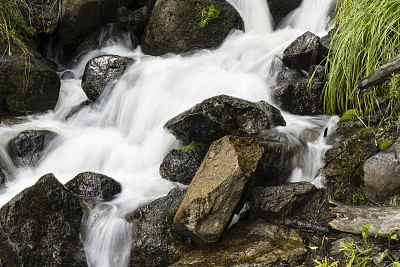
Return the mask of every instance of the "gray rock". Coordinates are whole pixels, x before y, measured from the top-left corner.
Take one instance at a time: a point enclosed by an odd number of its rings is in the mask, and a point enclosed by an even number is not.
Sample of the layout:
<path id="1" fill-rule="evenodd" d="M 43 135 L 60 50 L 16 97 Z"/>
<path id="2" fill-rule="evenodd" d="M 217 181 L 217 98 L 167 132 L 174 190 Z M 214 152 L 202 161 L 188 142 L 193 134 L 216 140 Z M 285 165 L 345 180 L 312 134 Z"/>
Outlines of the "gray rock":
<path id="1" fill-rule="evenodd" d="M 12 160 L 16 166 L 36 166 L 40 161 L 44 155 L 45 150 L 48 146 L 50 142 L 54 140 L 57 136 L 57 134 L 53 132 L 45 130 L 31 130 L 22 132 L 16 137 L 9 141 L 9 154 Z"/>
<path id="2" fill-rule="evenodd" d="M 257 134 L 263 131 L 277 126 L 286 125 L 286 123 L 278 109 L 263 101 L 256 103 L 224 95 L 220 95 L 205 100 L 186 111 L 169 120 L 164 127 L 165 128 L 185 143 L 189 143 L 193 141 L 209 144 L 216 140 L 232 133 L 239 134 Z"/>
<path id="3" fill-rule="evenodd" d="M 186 189 L 178 189 L 176 188 L 170 191 L 168 195 L 160 198 L 140 208 L 131 214 L 127 215 L 126 218 L 132 225 L 132 233 L 133 241 L 131 249 L 131 266 L 168 266 L 180 258 L 182 254 L 193 247 L 193 243 L 188 239 L 177 236 L 172 232 L 172 222 L 175 214 L 186 192 Z"/>
<path id="4" fill-rule="evenodd" d="M 84 74 L 82 80 L 82 87 L 88 98 L 92 101 L 96 101 L 107 85 L 118 77 L 122 76 L 125 71 L 127 67 L 133 64 L 134 60 L 130 58 L 127 58 L 114 55 L 104 55 L 91 59 L 86 65 Z"/>
<path id="5" fill-rule="evenodd" d="M 218 241 L 233 215 L 246 189 L 251 176 L 255 170 L 263 152 L 263 148 L 260 145 L 258 139 L 242 137 L 227 136 L 214 142 L 211 146 L 190 185 L 188 191 L 183 200 L 174 218 L 173 227 L 174 231 L 181 235 L 190 237 L 199 243 L 213 243 Z"/>
<path id="6" fill-rule="evenodd" d="M 274 217 L 285 217 L 292 213 L 301 204 L 305 202 L 311 195 L 317 191 L 317 189 L 313 184 L 306 182 L 301 182 L 297 183 L 289 183 L 284 185 L 269 187 L 256 187 L 251 189 L 250 198 L 250 212 L 256 214 L 256 216 L 266 219 L 270 219 Z"/>
<path id="7" fill-rule="evenodd" d="M 116 181 L 112 178 L 105 175 L 91 172 L 83 172 L 74 177 L 74 178 L 65 184 L 66 188 L 75 194 L 87 200 L 109 200 L 117 194 L 121 192 L 122 188 L 120 183 Z"/>
<path id="8" fill-rule="evenodd" d="M 192 47 L 211 48 L 215 48 L 221 44 L 232 29 L 244 30 L 244 24 L 242 19 L 234 7 L 224 0 L 199 0 L 195 1 L 179 0 L 158 0 L 155 4 L 142 38 L 142 49 L 144 53 L 152 55 L 161 55 L 167 53 L 173 53 L 177 54 L 189 51 Z M 207 8 L 212 5 L 220 12 L 215 19 L 210 19 L 204 28 L 200 27 L 201 15 L 203 11 L 208 12 Z"/>
<path id="9" fill-rule="evenodd" d="M 376 201 L 383 201 L 399 192 L 400 186 L 400 160 L 397 153 L 400 151 L 400 143 L 396 141 L 393 145 L 369 158 L 364 162 L 363 167 L 364 174 L 363 179 L 363 183 L 361 187 L 363 192 L 368 199 Z"/>
<path id="10" fill-rule="evenodd" d="M 176 263 L 172 265 L 173 267 L 188 266 L 228 266 L 245 267 L 264 266 L 268 267 L 279 266 L 302 266 L 304 256 L 307 252 L 307 248 L 303 243 L 298 231 L 284 226 L 272 225 L 260 219 L 255 221 L 242 221 L 228 229 L 226 236 L 214 246 L 210 246 L 199 248 L 184 254 L 183 258 Z"/>
<path id="11" fill-rule="evenodd" d="M 328 51 L 327 48 L 322 45 L 319 37 L 312 33 L 308 31 L 299 37 L 288 46 L 283 53 L 283 64 L 287 67 L 297 69 L 309 70 L 311 65 L 319 65 L 324 59 Z"/>
<path id="12" fill-rule="evenodd" d="M 40 178 L 36 184 L 31 187 L 25 189 L 6 204 L 0 210 L 0 225 L 7 238 L 12 245 L 14 251 L 18 257 L 18 266 L 28 265 L 43 266 L 87 266 L 83 245 L 80 239 L 80 227 L 83 214 L 83 209 L 80 200 L 66 189 L 52 174 L 48 174 Z M 4 252 L 0 245 L 0 253 Z"/>
<path id="13" fill-rule="evenodd" d="M 121 28 L 129 32 L 133 35 L 138 37 L 142 37 L 144 31 L 149 19 L 150 15 L 147 6 L 142 7 L 142 8 L 134 10 L 133 11 L 123 7 L 118 9 L 117 14 L 117 25 Z"/>

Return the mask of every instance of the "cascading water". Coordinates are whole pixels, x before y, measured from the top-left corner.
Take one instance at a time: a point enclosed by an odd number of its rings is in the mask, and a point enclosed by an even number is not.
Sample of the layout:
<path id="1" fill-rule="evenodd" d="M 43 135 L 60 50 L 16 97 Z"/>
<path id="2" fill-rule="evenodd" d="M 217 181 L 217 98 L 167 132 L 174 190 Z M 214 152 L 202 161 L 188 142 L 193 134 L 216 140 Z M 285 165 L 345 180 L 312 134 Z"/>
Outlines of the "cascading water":
<path id="1" fill-rule="evenodd" d="M 9 172 L 16 178 L 7 182 L 7 189 L 0 194 L 1 206 L 23 189 L 35 183 L 42 175 L 51 172 L 64 184 L 77 174 L 85 171 L 99 172 L 114 178 L 122 184 L 122 192 L 113 201 L 98 203 L 83 222 L 83 238 L 89 266 L 127 266 L 129 261 L 130 237 L 130 225 L 124 219 L 125 214 L 152 200 L 168 193 L 176 184 L 160 178 L 158 168 L 165 154 L 173 148 L 179 147 L 180 143 L 163 129 L 164 122 L 209 97 L 225 94 L 253 101 L 264 100 L 271 103 L 271 90 L 274 84 L 274 74 L 280 67 L 276 62 L 276 55 L 281 54 L 287 45 L 306 30 L 313 30 L 324 33 L 327 22 L 319 17 L 329 7 L 331 0 L 305 0 L 302 6 L 292 14 L 288 24 L 280 30 L 274 31 L 266 0 L 230 0 L 244 18 L 246 32 L 234 31 L 217 50 L 202 50 L 187 56 L 173 55 L 154 57 L 142 54 L 140 49 L 132 50 L 123 37 L 110 43 L 104 48 L 86 53 L 71 71 L 76 79 L 63 80 L 59 101 L 54 111 L 40 116 L 30 116 L 18 123 L 3 123 L 0 128 L 1 141 L 0 154 L 4 150 L 9 140 L 28 129 L 48 129 L 60 135 L 50 146 L 45 157 L 38 167 L 17 169 L 7 157 L 2 157 Z M 106 91 L 93 106 L 85 108 L 66 121 L 64 119 L 73 107 L 86 99 L 80 85 L 85 65 L 88 60 L 102 54 L 114 54 L 132 58 L 136 60 L 110 91 Z M 307 180 L 320 186 L 320 179 L 315 177 L 322 163 L 321 156 L 328 146 L 324 144 L 324 129 L 333 130 L 336 118 L 326 116 L 304 117 L 283 113 L 287 126 L 278 129 L 298 138 L 306 128 L 316 131 L 320 136 L 317 141 L 309 143 L 301 161 L 297 161 L 290 181 Z M 307 3 L 315 3 L 314 7 L 307 7 Z M 305 14 L 307 23 L 301 18 Z"/>

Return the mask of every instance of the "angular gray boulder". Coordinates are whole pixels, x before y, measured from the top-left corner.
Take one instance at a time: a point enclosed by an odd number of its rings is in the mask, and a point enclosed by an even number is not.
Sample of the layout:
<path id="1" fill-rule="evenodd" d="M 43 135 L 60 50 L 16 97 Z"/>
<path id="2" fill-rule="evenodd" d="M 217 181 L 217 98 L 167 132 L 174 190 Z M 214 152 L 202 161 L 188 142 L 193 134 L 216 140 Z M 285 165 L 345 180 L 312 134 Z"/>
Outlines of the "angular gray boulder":
<path id="1" fill-rule="evenodd" d="M 75 194 L 87 200 L 103 200 L 107 201 L 114 197 L 116 194 L 120 193 L 122 189 L 121 184 L 112 178 L 102 174 L 90 172 L 84 172 L 79 174 L 65 184 L 66 188 Z"/>
<path id="2" fill-rule="evenodd" d="M 362 180 L 363 180 L 361 188 L 365 196 L 370 200 L 382 202 L 399 192 L 400 186 L 400 160 L 399 156 L 400 146 L 400 142 L 395 142 L 392 146 L 376 154 L 365 161 L 362 168 L 364 173 Z"/>
<path id="3" fill-rule="evenodd" d="M 17 256 L 18 266 L 87 266 L 83 245 L 80 239 L 80 235 L 79 231 L 83 214 L 83 208 L 79 198 L 70 193 L 52 174 L 48 174 L 41 177 L 37 183 L 31 187 L 25 189 L 6 204 L 0 210 L 0 232 L 3 231 L 4 235 L 0 234 L 0 240 L 4 239 L 12 245 L 14 251 Z M 4 246 L 0 246 L 0 254 L 4 253 Z M 9 262 L 13 262 L 12 258 Z"/>
<path id="4" fill-rule="evenodd" d="M 173 225 L 173 230 L 180 235 L 190 237 L 200 244 L 217 242 L 228 225 L 246 189 L 252 175 L 255 170 L 263 152 L 263 150 L 257 138 L 227 136 L 214 142 L 211 146 L 191 183 L 187 192 L 174 218 Z"/>
<path id="5" fill-rule="evenodd" d="M 214 48 L 220 45 L 232 29 L 244 30 L 244 24 L 242 19 L 234 7 L 224 0 L 199 0 L 195 1 L 179 0 L 158 0 L 155 4 L 142 38 L 142 49 L 144 53 L 157 56 L 167 53 L 173 53 L 177 54 L 186 52 L 193 48 Z M 204 26 L 200 26 L 203 21 Z"/>
<path id="6" fill-rule="evenodd" d="M 115 55 L 103 55 L 92 59 L 87 63 L 85 69 L 82 79 L 82 88 L 86 94 L 89 100 L 95 102 L 109 83 L 123 75 L 125 71 L 130 65 L 134 63 L 134 59 L 122 57 Z"/>
<path id="7" fill-rule="evenodd" d="M 209 144 L 216 140 L 232 133 L 239 134 L 257 134 L 263 131 L 279 126 L 284 126 L 286 123 L 279 110 L 271 105 L 263 101 L 256 103 L 241 99 L 225 95 L 220 95 L 205 100 L 186 111 L 169 120 L 164 127 L 179 139 L 187 144 L 193 141 L 203 143 Z"/>

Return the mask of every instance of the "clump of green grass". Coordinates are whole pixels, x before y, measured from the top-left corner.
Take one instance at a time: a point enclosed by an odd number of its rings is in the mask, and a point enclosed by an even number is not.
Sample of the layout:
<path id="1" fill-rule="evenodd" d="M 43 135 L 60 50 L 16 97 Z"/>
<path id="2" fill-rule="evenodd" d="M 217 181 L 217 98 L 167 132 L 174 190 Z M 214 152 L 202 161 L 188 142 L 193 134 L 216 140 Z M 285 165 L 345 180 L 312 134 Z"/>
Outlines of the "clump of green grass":
<path id="1" fill-rule="evenodd" d="M 221 12 L 221 10 L 217 9 L 214 5 L 210 5 L 204 8 L 203 8 L 200 14 L 201 17 L 199 27 L 202 29 L 207 25 L 210 20 L 218 18 Z"/>
<path id="2" fill-rule="evenodd" d="M 357 84 L 358 80 L 368 76 L 371 72 L 384 64 L 393 60 L 399 52 L 400 36 L 400 1 L 396 0 L 340 0 L 337 5 L 337 9 L 335 21 L 336 33 L 332 39 L 331 50 L 327 58 L 327 69 L 329 72 L 327 83 L 324 89 L 324 102 L 325 112 L 329 114 L 336 113 L 342 114 L 349 109 L 355 109 L 361 114 L 367 115 L 373 113 L 373 106 L 377 100 L 377 95 L 388 94 L 390 89 L 390 82 L 366 92 L 362 92 L 358 89 Z M 395 105 L 395 100 L 390 103 Z M 390 94 L 394 96 L 395 92 Z"/>

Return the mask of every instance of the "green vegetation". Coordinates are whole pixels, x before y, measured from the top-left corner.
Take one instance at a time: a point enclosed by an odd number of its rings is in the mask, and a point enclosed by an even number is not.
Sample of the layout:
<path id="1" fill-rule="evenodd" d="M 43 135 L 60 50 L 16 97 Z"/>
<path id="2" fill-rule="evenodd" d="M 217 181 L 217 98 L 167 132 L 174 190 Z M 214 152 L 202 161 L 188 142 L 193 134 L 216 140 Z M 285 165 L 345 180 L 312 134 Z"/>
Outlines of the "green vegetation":
<path id="1" fill-rule="evenodd" d="M 210 20 L 218 18 L 221 12 L 222 11 L 218 9 L 213 5 L 209 5 L 211 6 L 204 7 L 201 12 L 200 15 L 200 23 L 199 27 L 202 29 L 207 25 Z"/>
<path id="2" fill-rule="evenodd" d="M 36 34 L 36 30 L 31 26 L 27 26 L 20 11 L 17 7 L 15 1 L 11 0 L 2 0 L 0 3 L 0 34 L 7 43 L 6 53 L 7 51 L 10 56 L 12 54 L 11 43 L 14 42 L 19 46 L 24 53 L 27 52 L 26 46 L 21 40 L 21 35 L 27 36 Z"/>
<path id="3" fill-rule="evenodd" d="M 187 152 L 193 150 L 198 151 L 196 152 L 202 153 L 207 150 L 207 146 L 201 143 L 200 143 L 193 141 L 188 145 L 186 146 L 181 149 L 182 152 Z"/>
<path id="4" fill-rule="evenodd" d="M 338 122 L 339 125 L 340 123 L 354 120 L 356 118 L 357 118 L 358 113 L 357 110 L 353 109 L 350 109 L 346 111 L 342 116 Z"/>
<path id="5" fill-rule="evenodd" d="M 313 261 L 318 264 L 315 266 L 318 267 L 332 267 L 337 266 L 338 262 L 339 261 L 332 262 L 334 263 L 329 264 L 329 261 L 325 256 L 324 260 L 320 261 L 316 260 Z"/>
<path id="6" fill-rule="evenodd" d="M 354 265 L 358 267 L 362 267 L 367 266 L 367 265 L 372 259 L 372 254 L 371 249 L 367 249 L 360 252 L 358 252 L 354 243 L 345 243 L 341 242 L 342 247 L 341 251 L 343 251 L 346 258 L 346 267 L 350 267 Z"/>
<path id="7" fill-rule="evenodd" d="M 386 141 L 382 141 L 379 146 L 380 151 L 381 150 L 385 150 L 386 149 L 393 144 L 393 141 L 389 140 L 384 140 Z"/>
<path id="8" fill-rule="evenodd" d="M 352 198 L 352 204 L 355 205 L 362 205 L 366 203 L 367 202 L 367 198 L 366 197 L 362 192 L 358 191 L 357 191 L 353 193 Z"/>
<path id="9" fill-rule="evenodd" d="M 386 94 L 391 96 L 389 108 L 380 112 L 386 117 L 394 115 L 392 107 L 400 103 L 399 80 L 398 75 L 378 88 L 365 92 L 360 91 L 357 86 L 357 82 L 368 75 L 374 70 L 384 64 L 393 60 L 399 52 L 400 34 L 400 1 L 396 0 L 343 0 L 338 1 L 335 21 L 336 32 L 332 40 L 331 50 L 327 58 L 326 69 L 329 73 L 327 83 L 324 89 L 324 108 L 327 113 L 343 113 L 350 109 L 355 109 L 361 114 L 368 115 L 374 113 L 373 107 L 377 100 L 377 96 Z"/>

